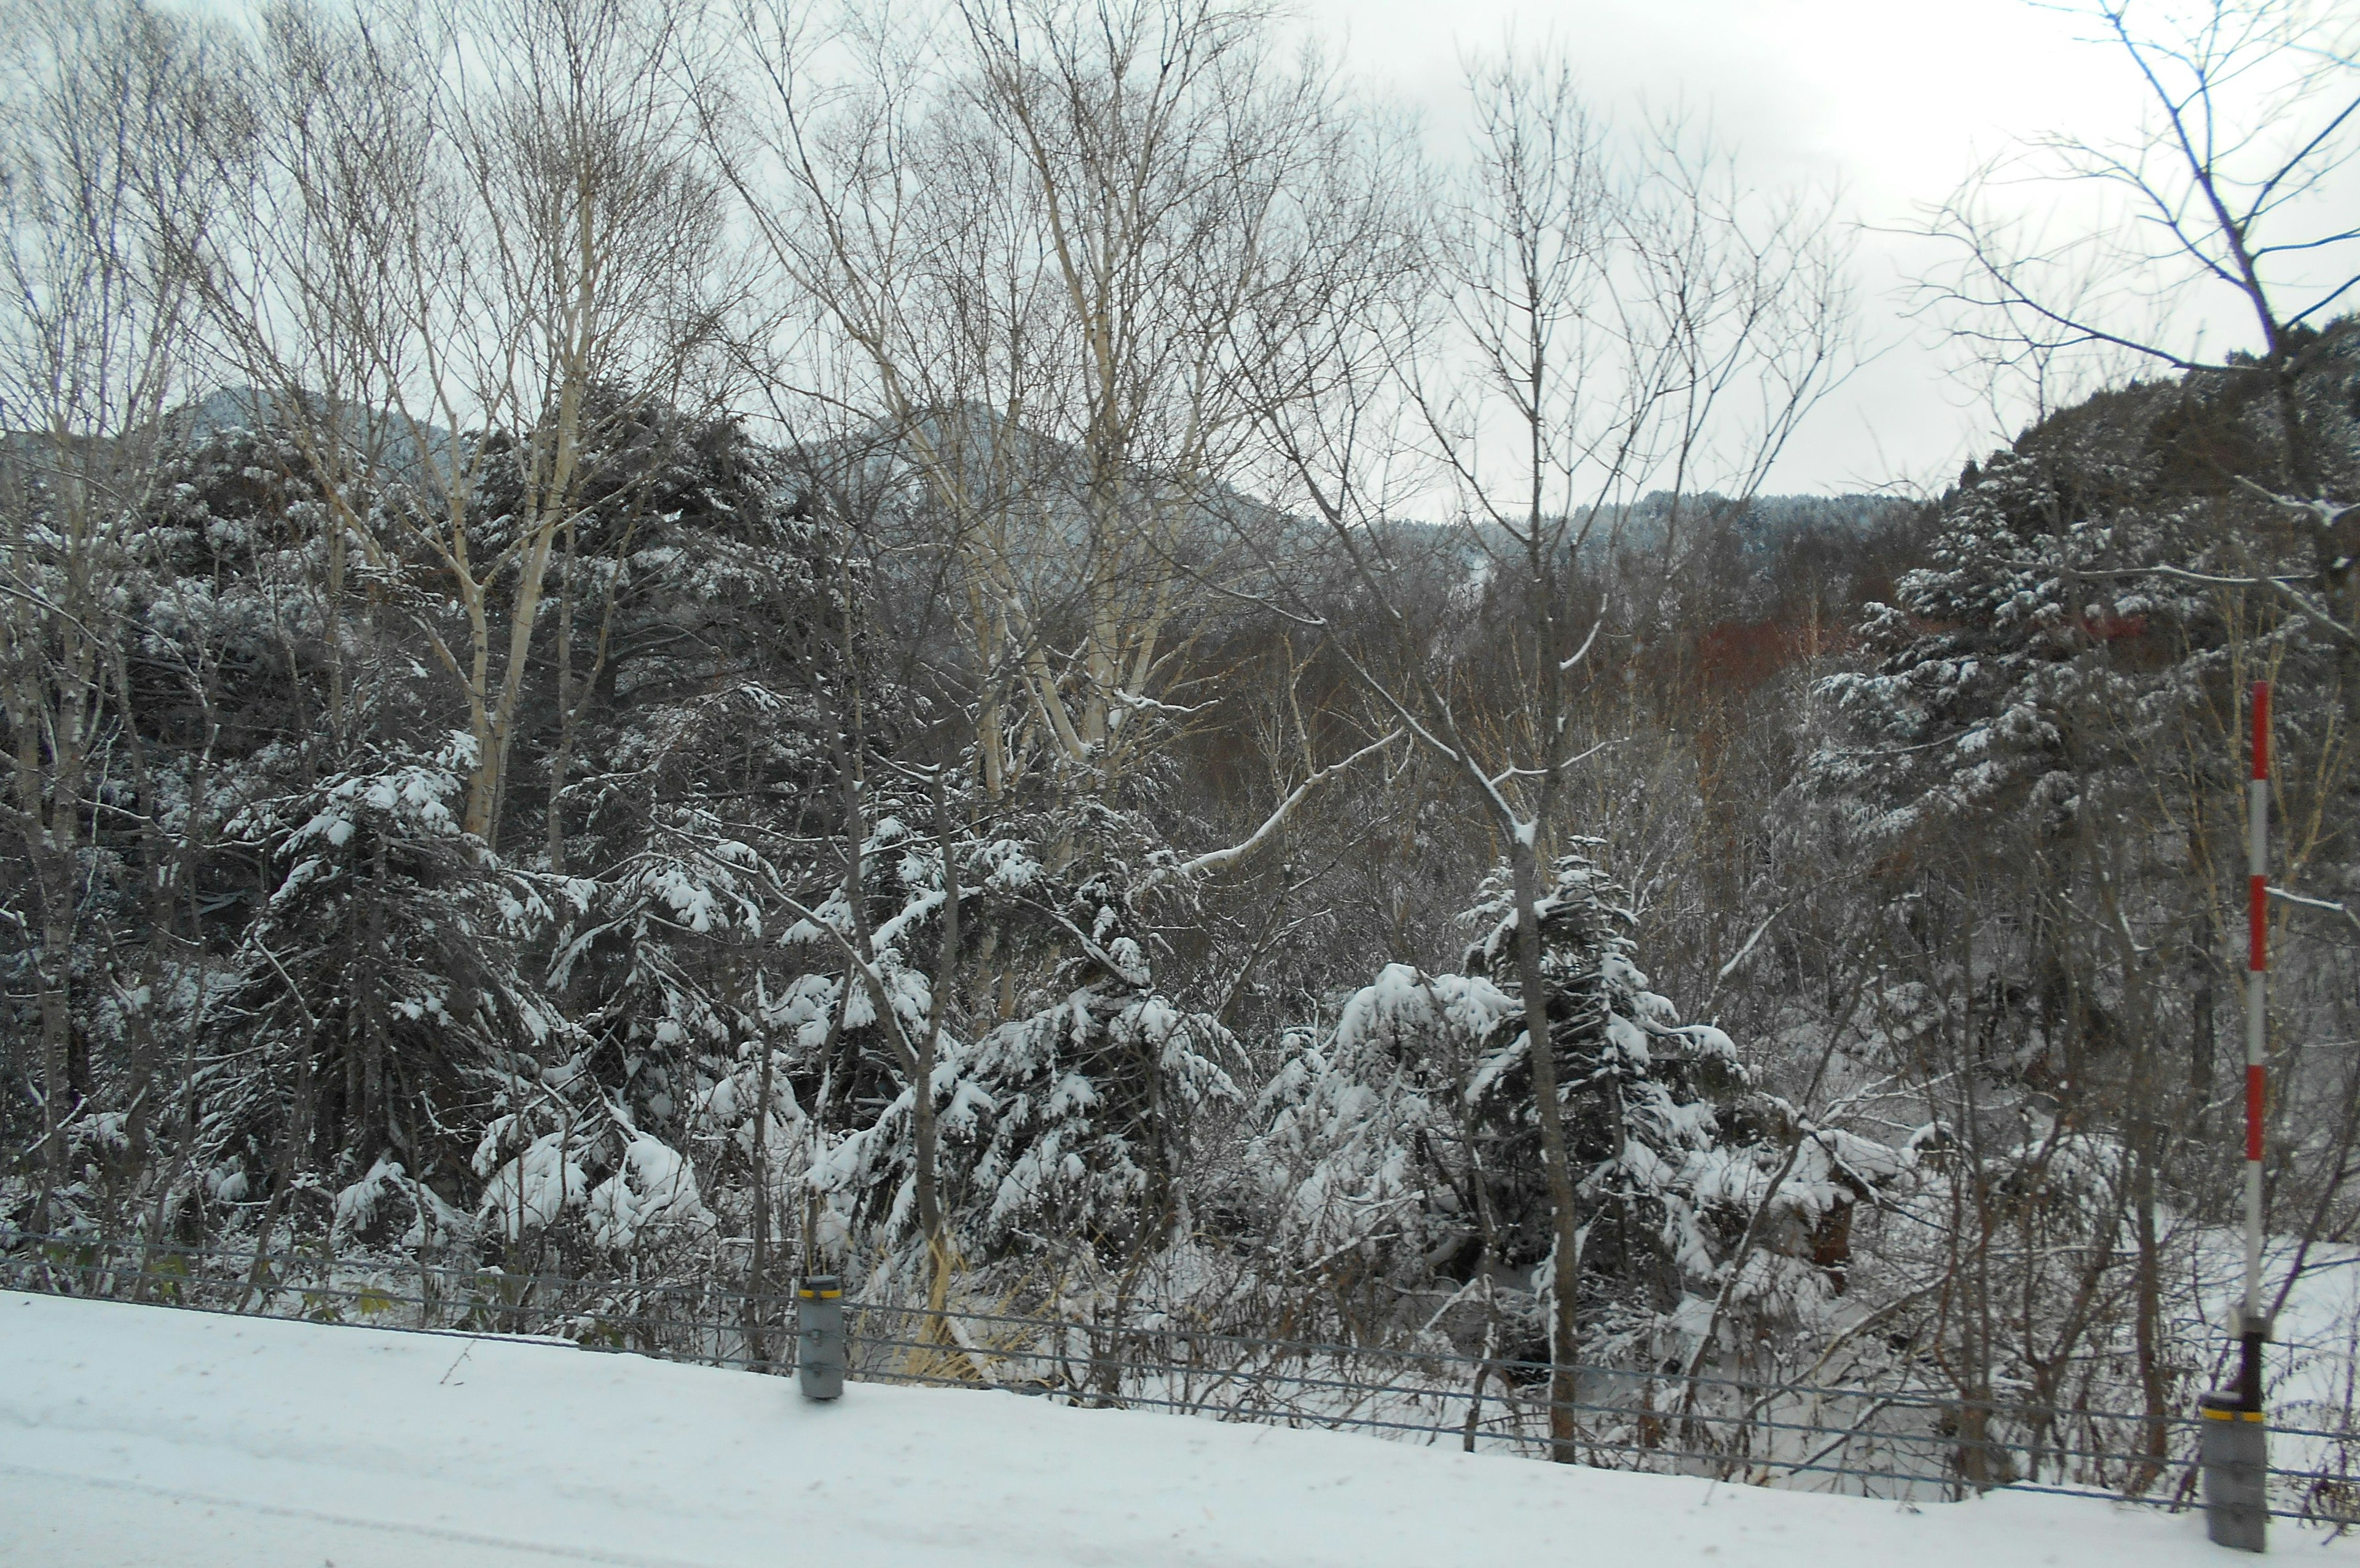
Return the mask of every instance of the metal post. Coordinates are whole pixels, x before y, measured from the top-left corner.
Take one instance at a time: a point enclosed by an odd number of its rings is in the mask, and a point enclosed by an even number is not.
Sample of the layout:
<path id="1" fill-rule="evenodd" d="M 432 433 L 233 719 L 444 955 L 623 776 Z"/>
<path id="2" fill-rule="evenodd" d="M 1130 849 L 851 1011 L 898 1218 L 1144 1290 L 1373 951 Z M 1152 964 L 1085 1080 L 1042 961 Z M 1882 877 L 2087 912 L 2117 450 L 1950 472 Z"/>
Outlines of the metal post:
<path id="1" fill-rule="evenodd" d="M 2246 978 L 2244 1287 L 2237 1313 L 2240 1362 L 2234 1391 L 2208 1393 L 2199 1400 L 2202 1422 L 2201 1458 L 2209 1538 L 2217 1544 L 2256 1552 L 2265 1551 L 2267 1516 L 2267 1428 L 2264 1411 L 2263 1348 L 2271 1333 L 2262 1304 L 2262 1267 L 2267 1001 L 2267 826 L 2270 756 L 2270 686 L 2256 681 L 2252 689 L 2251 766 L 2248 780 L 2248 960 Z"/>
<path id="2" fill-rule="evenodd" d="M 847 1362 L 847 1342 L 839 1278 L 825 1275 L 803 1278 L 797 1286 L 797 1368 L 801 1393 L 808 1399 L 833 1400 L 842 1396 Z"/>
<path id="3" fill-rule="evenodd" d="M 2208 1534 L 2213 1543 L 2238 1550 L 2259 1552 L 2267 1551 L 2267 1430 L 2261 1410 L 2243 1409 L 2241 1393 L 2212 1392 L 2200 1397 L 2202 1491 Z"/>
<path id="4" fill-rule="evenodd" d="M 2252 695 L 2251 775 L 2248 781 L 2249 929 L 2245 1045 L 2245 1279 L 2240 1329 L 2242 1346 L 2239 1388 L 2247 1411 L 2262 1410 L 2262 1345 L 2268 1333 L 2262 1307 L 2261 1269 L 2263 1230 L 2267 983 L 2267 833 L 2271 730 L 2269 682 L 2256 681 Z"/>
<path id="5" fill-rule="evenodd" d="M 2269 1066 L 2265 1046 L 2270 1026 L 2270 681 L 2254 681 L 2254 774 L 2245 786 L 2246 807 L 2246 953 L 2245 973 L 2245 1361 L 2239 1384 L 2246 1395 L 2246 1410 L 2261 1410 L 2261 1138 Z"/>

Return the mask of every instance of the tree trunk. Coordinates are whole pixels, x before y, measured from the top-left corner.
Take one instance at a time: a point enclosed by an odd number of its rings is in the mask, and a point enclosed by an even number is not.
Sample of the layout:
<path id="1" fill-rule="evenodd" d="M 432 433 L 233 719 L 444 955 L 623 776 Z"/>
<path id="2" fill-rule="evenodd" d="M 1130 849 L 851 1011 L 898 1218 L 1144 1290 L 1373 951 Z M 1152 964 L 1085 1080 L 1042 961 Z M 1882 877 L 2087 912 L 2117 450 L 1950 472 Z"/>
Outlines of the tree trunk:
<path id="1" fill-rule="evenodd" d="M 2146 1462 L 2135 1474 L 2129 1490 L 2135 1495 L 2145 1492 L 2161 1474 L 2167 1462 L 2169 1432 L 2168 1381 L 2162 1361 L 2161 1258 L 2157 1220 L 2156 1164 L 2163 1130 L 2159 1123 L 2150 1118 L 2136 1128 L 2132 1147 L 2136 1251 L 2135 1343 L 2146 1418 L 2142 1430 L 2141 1454 Z"/>
<path id="2" fill-rule="evenodd" d="M 1556 1463 L 1576 1463 L 1574 1400 L 1579 1266 L 1577 1204 L 1548 1022 L 1550 990 L 1544 973 L 1537 912 L 1540 870 L 1535 846 L 1513 839 L 1511 852 L 1517 924 L 1516 953 L 1546 1180 L 1550 1196 L 1553 1225 L 1550 1333 L 1549 1457 Z"/>
<path id="3" fill-rule="evenodd" d="M 550 766 L 545 817 L 545 849 L 549 871 L 555 876 L 563 874 L 565 844 L 563 811 L 563 794 L 571 760 L 577 699 L 573 667 L 574 587 L 578 563 L 574 548 L 575 531 L 570 522 L 566 528 L 566 567 L 558 597 L 555 660 L 555 719 L 557 732 Z"/>
<path id="4" fill-rule="evenodd" d="M 752 1135 L 751 1157 L 754 1169 L 753 1236 L 746 1312 L 750 1360 L 758 1367 L 768 1364 L 768 1349 L 763 1313 L 768 1298 L 771 1222 L 770 1205 L 771 1176 L 768 1163 L 767 1135 L 773 1089 L 773 1051 L 770 1040 L 765 1033 L 757 1041 L 762 1055 L 757 1075 L 758 1102 Z"/>
<path id="5" fill-rule="evenodd" d="M 43 893 L 42 947 L 37 969 L 41 1022 L 44 1160 L 47 1183 L 43 1200 L 69 1180 L 66 1140 L 63 1128 L 71 1115 L 71 922 L 60 912 L 65 900 L 52 887 L 60 879 L 45 863 L 40 879 Z M 46 1225 L 45 1213 L 38 1219 Z"/>
<path id="6" fill-rule="evenodd" d="M 2191 1004 L 2191 1034 L 2188 1084 L 2191 1105 L 2191 1129 L 2199 1139 L 2205 1135 L 2213 1087 L 2217 1030 L 2217 1002 L 2212 963 L 2209 953 L 2199 947 L 2193 954 L 2194 977 Z"/>
<path id="7" fill-rule="evenodd" d="M 928 1026 L 918 1045 L 913 1088 L 912 1155 L 916 1203 L 928 1254 L 929 1309 L 940 1312 L 945 1304 L 952 1261 L 938 1192 L 936 1119 L 932 1087 L 945 1015 L 956 986 L 960 931 L 958 881 L 952 820 L 949 812 L 943 765 L 936 765 L 931 785 L 945 898 L 939 954 L 932 982 Z"/>
<path id="8" fill-rule="evenodd" d="M 355 999 L 362 1013 L 363 1053 L 362 1094 L 358 1110 L 354 1153 L 365 1162 L 377 1151 L 388 1120 L 386 1095 L 386 908 L 388 883 L 384 831 L 381 825 L 373 834 L 371 863 L 372 892 L 365 925 L 366 968 Z"/>

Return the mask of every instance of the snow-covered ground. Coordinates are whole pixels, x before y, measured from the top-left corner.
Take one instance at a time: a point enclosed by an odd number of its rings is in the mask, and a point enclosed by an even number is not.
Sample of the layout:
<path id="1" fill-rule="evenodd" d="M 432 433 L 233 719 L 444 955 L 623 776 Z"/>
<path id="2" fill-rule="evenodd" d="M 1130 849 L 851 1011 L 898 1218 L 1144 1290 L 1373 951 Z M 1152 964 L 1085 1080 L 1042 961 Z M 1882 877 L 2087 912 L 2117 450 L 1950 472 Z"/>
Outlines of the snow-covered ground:
<path id="1" fill-rule="evenodd" d="M 2308 1250 L 2303 1272 L 2277 1316 L 2275 1341 L 2267 1356 L 2274 1424 L 2344 1431 L 2360 1386 L 2360 1247 L 2320 1244 Z M 2234 1362 L 2234 1345 L 2225 1326 L 2234 1320 L 2243 1290 L 2243 1238 L 2234 1230 L 2199 1232 L 2194 1262 L 2204 1322 L 2195 1326 L 2212 1365 L 2225 1371 Z M 2274 1236 L 2266 1252 L 2266 1291 L 2270 1297 L 2293 1267 L 2295 1241 Z M 2274 1447 L 2273 1462 L 2289 1466 L 2327 1463 L 2325 1451 L 2316 1444 Z"/>
<path id="2" fill-rule="evenodd" d="M 1076 1410 L 1012 1394 L 854 1386 L 836 1406 L 803 1404 L 792 1380 L 582 1351 L 559 1344 L 336 1327 L 0 1292 L 0 1561 L 14 1564 L 517 1564 L 563 1562 L 639 1564 L 1068 1564 L 1379 1565 L 1535 1562 L 1773 1568 L 2223 1565 L 2196 1518 L 2078 1499 L 2006 1495 L 1921 1508 L 1472 1456 L 1328 1432 L 1267 1429 L 1129 1411 Z M 2279 1542 L 2313 1551 L 2318 1535 L 2284 1530 Z M 2360 1563 L 2360 1546 L 2330 1544 L 2332 1559 Z"/>

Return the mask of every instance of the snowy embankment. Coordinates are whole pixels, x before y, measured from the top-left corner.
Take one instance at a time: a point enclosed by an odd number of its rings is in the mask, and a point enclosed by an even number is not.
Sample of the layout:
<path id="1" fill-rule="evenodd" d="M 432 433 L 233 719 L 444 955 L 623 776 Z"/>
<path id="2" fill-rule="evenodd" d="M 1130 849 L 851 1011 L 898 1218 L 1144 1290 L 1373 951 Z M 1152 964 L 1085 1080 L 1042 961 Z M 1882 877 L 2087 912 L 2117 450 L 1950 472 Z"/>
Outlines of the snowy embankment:
<path id="1" fill-rule="evenodd" d="M 2141 1568 L 2223 1563 L 2194 1517 L 2075 1499 L 2016 1495 L 1919 1508 L 1472 1456 L 1333 1433 L 1265 1429 L 1127 1411 L 1076 1410 L 1012 1394 L 855 1387 L 834 1407 L 802 1403 L 792 1380 L 585 1352 L 562 1345 L 328 1326 L 0 1292 L 0 1562 L 88 1564 L 508 1564 L 561 1561 L 639 1564 L 1079 1564 L 1370 1565 L 1496 1562 L 1733 1563 L 1752 1568 L 1991 1568 L 1991 1564 Z"/>

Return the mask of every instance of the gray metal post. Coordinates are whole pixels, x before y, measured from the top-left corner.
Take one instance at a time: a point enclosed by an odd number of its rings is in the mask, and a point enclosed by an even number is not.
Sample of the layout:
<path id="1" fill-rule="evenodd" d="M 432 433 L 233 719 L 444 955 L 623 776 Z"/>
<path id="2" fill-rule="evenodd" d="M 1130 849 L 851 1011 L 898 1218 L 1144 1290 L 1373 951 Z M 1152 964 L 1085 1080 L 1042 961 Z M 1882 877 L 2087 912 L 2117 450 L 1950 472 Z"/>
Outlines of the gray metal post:
<path id="1" fill-rule="evenodd" d="M 2200 1396 L 2202 1476 L 2208 1535 L 2214 1544 L 2260 1553 L 2267 1550 L 2267 1429 L 2263 1410 L 2250 1407 L 2241 1392 L 2212 1392 Z"/>
<path id="2" fill-rule="evenodd" d="M 847 1353 L 840 1281 L 836 1276 L 811 1276 L 800 1281 L 797 1288 L 797 1368 L 801 1392 L 806 1399 L 831 1401 L 842 1396 L 847 1363 Z"/>

